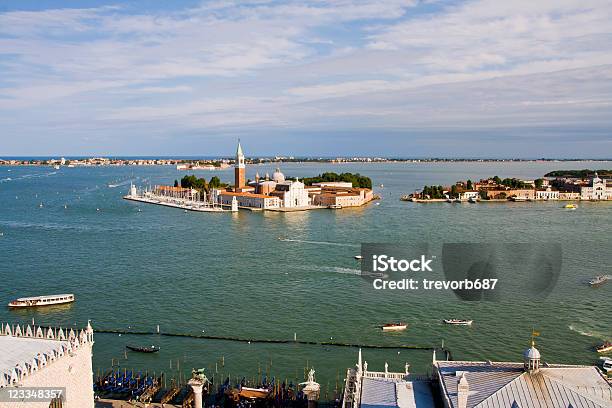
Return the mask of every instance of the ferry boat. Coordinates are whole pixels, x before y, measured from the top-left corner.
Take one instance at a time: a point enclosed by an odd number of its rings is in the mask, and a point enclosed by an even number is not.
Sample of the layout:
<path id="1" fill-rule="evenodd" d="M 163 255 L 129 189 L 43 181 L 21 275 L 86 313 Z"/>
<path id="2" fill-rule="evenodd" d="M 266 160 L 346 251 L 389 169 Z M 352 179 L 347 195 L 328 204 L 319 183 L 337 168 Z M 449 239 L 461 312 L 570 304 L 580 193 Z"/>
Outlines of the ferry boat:
<path id="1" fill-rule="evenodd" d="M 407 325 L 408 324 L 399 322 L 400 323 L 391 323 L 385 324 L 381 327 L 383 331 L 402 331 L 407 329 Z"/>
<path id="2" fill-rule="evenodd" d="M 45 296 L 29 297 L 19 298 L 10 302 L 8 305 L 11 308 L 21 308 L 34 307 L 55 305 L 62 304 L 71 303 L 75 301 L 75 297 L 74 294 L 61 294 L 57 295 L 51 295 Z"/>
<path id="3" fill-rule="evenodd" d="M 589 285 L 594 286 L 600 285 L 606 282 L 610 279 L 610 277 L 606 275 L 599 275 L 594 278 L 588 281 Z"/>
<path id="4" fill-rule="evenodd" d="M 603 353 L 607 352 L 612 351 L 612 342 L 608 341 L 606 341 L 600 345 L 596 347 L 596 351 L 599 353 Z"/>
<path id="5" fill-rule="evenodd" d="M 473 320 L 453 319 L 445 319 L 443 320 L 445 324 L 456 325 L 471 325 L 473 322 Z"/>

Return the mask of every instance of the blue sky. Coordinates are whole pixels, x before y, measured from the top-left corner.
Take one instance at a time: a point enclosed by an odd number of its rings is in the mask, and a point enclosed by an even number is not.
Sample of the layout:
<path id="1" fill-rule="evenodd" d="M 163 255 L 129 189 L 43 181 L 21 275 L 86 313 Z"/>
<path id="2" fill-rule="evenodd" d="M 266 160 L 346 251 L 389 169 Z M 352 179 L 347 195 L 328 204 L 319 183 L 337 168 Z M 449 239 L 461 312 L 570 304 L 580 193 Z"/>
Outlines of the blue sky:
<path id="1" fill-rule="evenodd" d="M 108 2 L 104 1 L 0 1 L 0 156 L 29 155 L 225 155 L 234 151 L 236 138 L 242 139 L 250 154 L 502 157 L 612 157 L 612 4 L 608 0 L 424 1 L 411 0 L 245 1 L 220 0 L 207 2 L 187 1 Z"/>

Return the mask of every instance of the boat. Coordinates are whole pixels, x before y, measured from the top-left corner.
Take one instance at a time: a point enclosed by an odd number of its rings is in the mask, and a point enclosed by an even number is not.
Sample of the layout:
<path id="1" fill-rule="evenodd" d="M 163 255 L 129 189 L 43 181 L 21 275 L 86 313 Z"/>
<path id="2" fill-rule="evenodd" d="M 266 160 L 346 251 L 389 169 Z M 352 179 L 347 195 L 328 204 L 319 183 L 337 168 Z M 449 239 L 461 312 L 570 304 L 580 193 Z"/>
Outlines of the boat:
<path id="1" fill-rule="evenodd" d="M 242 387 L 239 393 L 240 397 L 252 399 L 261 398 L 265 398 L 269 395 L 270 391 L 268 389 L 264 388 L 258 388 Z"/>
<path id="2" fill-rule="evenodd" d="M 391 323 L 385 324 L 380 328 L 384 331 L 402 331 L 407 329 L 407 324 L 405 323 L 399 322 L 397 323 Z"/>
<path id="3" fill-rule="evenodd" d="M 612 371 L 612 358 L 606 357 L 600 357 L 600 358 L 602 361 L 602 367 L 605 372 L 606 370 L 606 373 L 611 373 Z"/>
<path id="4" fill-rule="evenodd" d="M 571 203 L 570 204 L 566 204 L 563 208 L 568 209 L 576 209 L 579 207 L 575 204 Z"/>
<path id="5" fill-rule="evenodd" d="M 588 281 L 589 285 L 593 286 L 597 286 L 602 284 L 606 282 L 606 281 L 610 279 L 610 276 L 604 275 L 599 275 L 594 278 Z"/>
<path id="6" fill-rule="evenodd" d="M 473 322 L 473 320 L 455 319 L 445 319 L 443 320 L 445 324 L 454 325 L 471 325 Z"/>
<path id="7" fill-rule="evenodd" d="M 355 255 L 354 258 L 358 260 L 362 260 L 363 258 L 363 256 L 361 255 Z"/>
<path id="8" fill-rule="evenodd" d="M 525 197 L 512 197 L 511 200 L 515 202 L 526 202 L 529 200 Z"/>
<path id="9" fill-rule="evenodd" d="M 60 166 L 59 165 L 55 165 L 52 167 L 56 170 L 59 170 L 60 168 Z"/>
<path id="10" fill-rule="evenodd" d="M 61 294 L 57 295 L 53 295 L 30 297 L 19 298 L 8 303 L 9 308 L 21 308 L 34 307 L 55 305 L 71 303 L 75 301 L 75 297 L 74 294 Z"/>
<path id="11" fill-rule="evenodd" d="M 328 206 L 329 209 L 340 209 L 343 207 L 339 204 L 333 204 Z"/>
<path id="12" fill-rule="evenodd" d="M 476 203 L 479 201 L 476 198 L 472 197 L 471 196 L 468 200 L 469 203 Z"/>
<path id="13" fill-rule="evenodd" d="M 153 345 L 149 347 L 144 347 L 136 346 L 126 345 L 126 348 L 133 351 L 145 353 L 153 353 L 157 352 L 161 349 L 160 348 Z"/>
<path id="14" fill-rule="evenodd" d="M 597 346 L 596 347 L 596 351 L 599 353 L 605 353 L 611 351 L 612 351 L 612 342 L 608 341 L 605 341 L 605 342 Z"/>

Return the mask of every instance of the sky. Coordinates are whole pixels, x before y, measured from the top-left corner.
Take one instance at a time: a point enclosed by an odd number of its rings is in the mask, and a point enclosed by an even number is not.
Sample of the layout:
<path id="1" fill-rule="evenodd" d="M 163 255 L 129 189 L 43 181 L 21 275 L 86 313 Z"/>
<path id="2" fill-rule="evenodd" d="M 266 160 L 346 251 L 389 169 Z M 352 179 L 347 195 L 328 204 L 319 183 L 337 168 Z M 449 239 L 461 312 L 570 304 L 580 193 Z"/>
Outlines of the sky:
<path id="1" fill-rule="evenodd" d="M 239 137 L 247 155 L 541 158 L 612 158 L 612 2 L 608 0 L 476 0 L 470 1 L 366 0 L 284 1 L 261 0 L 165 1 L 0 1 L 0 156 L 67 155 L 232 155 Z"/>

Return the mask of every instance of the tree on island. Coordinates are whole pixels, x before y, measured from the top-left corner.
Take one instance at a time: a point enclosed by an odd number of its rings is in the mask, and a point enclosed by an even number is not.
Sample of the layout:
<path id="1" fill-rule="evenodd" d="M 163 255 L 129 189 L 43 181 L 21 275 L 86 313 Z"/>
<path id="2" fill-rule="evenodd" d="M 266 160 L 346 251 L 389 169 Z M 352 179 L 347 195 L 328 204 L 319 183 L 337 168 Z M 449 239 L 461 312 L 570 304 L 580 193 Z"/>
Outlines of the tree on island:
<path id="1" fill-rule="evenodd" d="M 372 189 L 372 182 L 369 177 L 363 176 L 358 173 L 345 173 L 339 174 L 332 172 L 326 172 L 314 177 L 308 177 L 301 179 L 305 185 L 312 185 L 313 183 L 326 182 L 351 182 L 353 187 L 360 188 L 365 188 Z"/>
<path id="2" fill-rule="evenodd" d="M 198 178 L 194 175 L 185 175 L 180 181 L 180 186 L 183 188 L 192 188 L 198 190 L 202 196 L 207 193 L 213 188 L 225 187 L 227 184 L 221 182 L 217 176 L 213 176 L 208 183 L 205 178 Z M 175 179 L 175 187 L 179 187 L 179 181 Z"/>
<path id="3" fill-rule="evenodd" d="M 469 190 L 472 190 L 473 188 L 473 184 L 471 180 L 469 179 L 468 179 L 466 184 L 466 188 Z"/>

